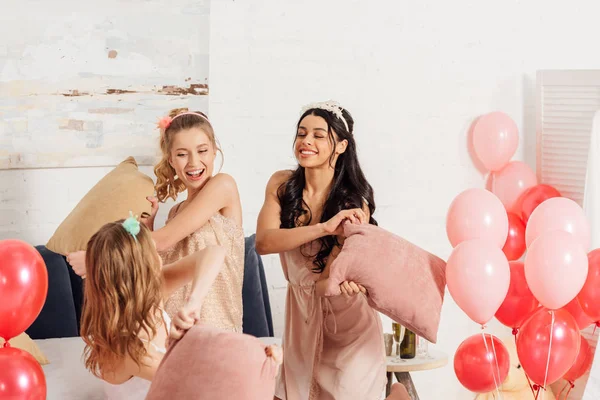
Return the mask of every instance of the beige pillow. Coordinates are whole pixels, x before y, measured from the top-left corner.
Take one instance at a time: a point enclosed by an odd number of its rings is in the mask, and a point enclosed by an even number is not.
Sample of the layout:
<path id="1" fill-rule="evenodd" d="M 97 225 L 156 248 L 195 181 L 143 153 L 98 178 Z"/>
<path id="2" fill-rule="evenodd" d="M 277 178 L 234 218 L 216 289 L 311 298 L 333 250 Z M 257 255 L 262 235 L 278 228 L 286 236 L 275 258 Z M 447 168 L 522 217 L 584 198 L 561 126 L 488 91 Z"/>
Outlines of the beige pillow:
<path id="1" fill-rule="evenodd" d="M 10 346 L 16 348 L 23 350 L 27 352 L 33 356 L 40 365 L 44 365 L 49 364 L 48 360 L 35 343 L 26 333 L 22 333 L 9 341 Z M 0 347 L 4 346 L 4 339 L 0 338 Z"/>
<path id="2" fill-rule="evenodd" d="M 96 184 L 84 197 L 61 224 L 47 244 L 46 247 L 53 252 L 64 255 L 75 251 L 86 250 L 87 244 L 92 235 L 96 233 L 101 227 L 107 223 L 128 217 L 130 211 L 139 217 L 143 212 L 150 213 L 152 204 L 145 198 L 154 194 L 154 184 L 151 178 L 139 171 L 137 163 L 133 157 L 129 157 L 116 167 Z"/>

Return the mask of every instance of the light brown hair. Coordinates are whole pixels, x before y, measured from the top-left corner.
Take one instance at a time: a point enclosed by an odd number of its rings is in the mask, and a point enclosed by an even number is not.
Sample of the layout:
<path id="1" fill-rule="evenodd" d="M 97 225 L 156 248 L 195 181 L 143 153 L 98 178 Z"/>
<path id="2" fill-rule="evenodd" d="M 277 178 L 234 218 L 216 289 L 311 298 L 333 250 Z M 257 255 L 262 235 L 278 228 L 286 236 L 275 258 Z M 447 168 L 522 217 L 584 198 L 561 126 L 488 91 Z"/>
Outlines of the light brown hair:
<path id="1" fill-rule="evenodd" d="M 121 221 L 105 224 L 90 240 L 87 246 L 85 292 L 81 326 L 81 335 L 86 345 L 84 352 L 85 366 L 96 376 L 102 378 L 103 373 L 111 371 L 128 356 L 138 365 L 142 365 L 143 357 L 147 355 L 146 345 L 138 336 L 143 332 L 150 341 L 156 334 L 158 321 L 160 321 L 159 308 L 162 297 L 162 280 L 160 272 L 161 264 L 149 230 L 142 224 L 136 238 L 126 231 Z"/>
<path id="2" fill-rule="evenodd" d="M 174 168 L 169 164 L 171 148 L 174 136 L 182 130 L 194 128 L 198 128 L 205 132 L 212 144 L 215 150 L 223 154 L 217 143 L 213 128 L 205 114 L 198 111 L 191 111 L 187 108 L 178 108 L 170 111 L 169 117 L 174 118 L 171 123 L 165 130 L 161 132 L 160 143 L 162 158 L 159 163 L 155 166 L 154 170 L 157 180 L 155 187 L 158 200 L 163 203 L 168 197 L 176 200 L 178 194 L 185 190 L 185 185 L 176 175 Z M 191 114 L 179 115 L 185 113 Z"/>

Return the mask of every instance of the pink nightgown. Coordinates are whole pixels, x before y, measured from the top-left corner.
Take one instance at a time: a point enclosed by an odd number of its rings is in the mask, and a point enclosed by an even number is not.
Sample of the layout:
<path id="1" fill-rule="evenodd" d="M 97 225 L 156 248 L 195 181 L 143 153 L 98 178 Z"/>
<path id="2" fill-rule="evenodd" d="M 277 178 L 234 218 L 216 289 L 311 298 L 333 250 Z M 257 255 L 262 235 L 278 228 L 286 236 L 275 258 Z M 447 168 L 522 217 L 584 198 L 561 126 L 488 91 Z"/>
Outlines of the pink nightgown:
<path id="1" fill-rule="evenodd" d="M 317 297 L 315 293 L 315 284 L 321 275 L 312 272 L 312 259 L 302 254 L 316 254 L 312 249 L 320 244 L 316 240 L 301 252 L 300 248 L 280 254 L 281 263 L 288 283 L 283 341 L 284 359 L 275 395 L 282 400 L 380 400 L 386 384 L 386 366 L 382 327 L 380 317 L 368 304 L 363 294 L 351 296 L 341 295 L 333 297 Z"/>

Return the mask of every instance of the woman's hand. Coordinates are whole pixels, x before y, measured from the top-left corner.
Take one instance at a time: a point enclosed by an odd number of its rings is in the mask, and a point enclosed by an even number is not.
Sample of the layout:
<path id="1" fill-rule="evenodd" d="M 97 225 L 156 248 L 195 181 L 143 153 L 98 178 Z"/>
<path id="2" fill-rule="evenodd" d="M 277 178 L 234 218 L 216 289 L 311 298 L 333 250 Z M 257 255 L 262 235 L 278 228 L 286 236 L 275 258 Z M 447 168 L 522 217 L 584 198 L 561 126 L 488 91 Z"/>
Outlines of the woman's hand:
<path id="1" fill-rule="evenodd" d="M 169 336 L 169 341 L 173 341 L 181 339 L 186 332 L 199 321 L 200 315 L 200 308 L 194 307 L 189 303 L 180 309 L 172 321 Z"/>
<path id="2" fill-rule="evenodd" d="M 84 279 L 86 278 L 86 267 L 85 263 L 86 251 L 75 251 L 77 252 L 68 253 L 66 257 L 67 261 L 73 270 L 76 274 Z"/>
<path id="3" fill-rule="evenodd" d="M 154 221 L 159 208 L 158 198 L 151 196 L 151 197 L 147 197 L 147 199 L 151 204 L 151 213 L 149 214 L 143 213 L 141 217 L 140 218 L 140 222 L 147 226 L 146 227 L 152 231 L 154 230 Z"/>
<path id="4" fill-rule="evenodd" d="M 329 220 L 323 224 L 323 228 L 327 234 L 332 235 L 338 236 L 343 234 L 343 222 L 348 219 L 351 223 L 358 224 L 368 223 L 368 219 L 364 211 L 359 208 L 354 208 L 356 209 L 343 210 L 339 212 L 333 217 Z"/>
<path id="5" fill-rule="evenodd" d="M 283 360 L 283 353 L 282 348 L 276 345 L 270 345 L 266 347 L 265 348 L 265 353 L 267 357 L 271 357 L 276 363 L 278 365 L 282 364 Z"/>
<path id="6" fill-rule="evenodd" d="M 344 281 L 340 286 L 341 293 L 346 295 L 351 296 L 355 295 L 359 293 L 367 294 L 367 290 L 361 285 L 351 281 Z"/>

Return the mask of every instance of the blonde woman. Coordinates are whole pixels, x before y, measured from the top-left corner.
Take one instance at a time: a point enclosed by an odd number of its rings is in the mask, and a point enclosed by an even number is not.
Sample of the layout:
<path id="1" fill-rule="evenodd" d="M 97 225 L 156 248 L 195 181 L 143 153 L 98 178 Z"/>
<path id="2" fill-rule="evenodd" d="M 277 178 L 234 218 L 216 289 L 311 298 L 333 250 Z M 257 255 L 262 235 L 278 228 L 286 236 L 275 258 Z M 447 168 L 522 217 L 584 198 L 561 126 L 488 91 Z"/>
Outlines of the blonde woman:
<path id="1" fill-rule="evenodd" d="M 206 297 L 200 317 L 201 322 L 229 331 L 242 332 L 242 291 L 244 264 L 244 235 L 242 227 L 242 211 L 239 193 L 234 179 L 226 174 L 218 173 L 213 176 L 216 153 L 220 152 L 212 125 L 205 114 L 184 109 L 173 110 L 158 123 L 161 131 L 160 145 L 163 159 L 155 166 L 157 198 L 149 198 L 153 206 L 151 216 L 143 221 L 153 231 L 152 236 L 165 264 L 172 263 L 211 245 L 221 245 L 226 251 L 225 264 Z M 170 210 L 166 225 L 160 229 L 154 230 L 154 221 L 159 202 L 163 202 L 169 198 L 176 200 L 183 191 L 187 191 L 187 199 L 177 204 Z M 172 316 L 185 302 L 190 293 L 191 286 L 187 285 L 174 293 L 165 305 L 167 313 Z M 68 255 L 68 260 L 80 277 L 85 275 L 84 251 Z"/>
<path id="2" fill-rule="evenodd" d="M 205 114 L 184 109 L 174 109 L 160 122 L 162 159 L 155 168 L 157 199 L 151 199 L 154 210 L 147 224 L 151 227 L 158 208 L 156 202 L 163 202 L 168 198 L 177 199 L 180 193 L 187 190 L 187 199 L 171 208 L 165 227 L 154 231 L 153 237 L 156 242 L 164 263 L 170 263 L 211 245 L 221 245 L 226 251 L 225 266 L 215 281 L 205 300 L 199 320 L 227 331 L 242 332 L 242 290 L 244 266 L 244 235 L 242 227 L 242 209 L 239 194 L 235 180 L 227 174 L 218 173 L 213 176 L 216 153 L 220 152 L 212 125 Z M 182 306 L 191 290 L 188 285 L 172 296 L 166 303 L 167 312 L 172 315 Z"/>

